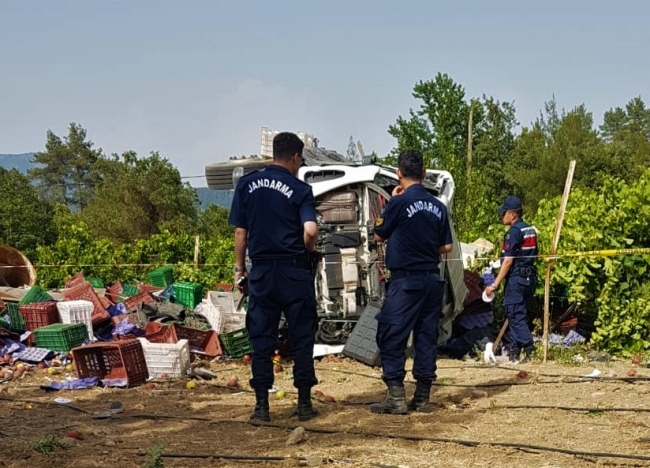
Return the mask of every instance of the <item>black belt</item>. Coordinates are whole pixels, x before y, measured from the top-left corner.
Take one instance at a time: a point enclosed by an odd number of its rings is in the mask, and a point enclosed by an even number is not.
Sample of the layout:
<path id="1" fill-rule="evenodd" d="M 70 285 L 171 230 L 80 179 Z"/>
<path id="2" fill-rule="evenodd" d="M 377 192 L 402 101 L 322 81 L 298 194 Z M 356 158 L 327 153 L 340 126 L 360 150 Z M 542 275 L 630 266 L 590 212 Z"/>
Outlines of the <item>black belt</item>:
<path id="1" fill-rule="evenodd" d="M 406 277 L 415 276 L 422 276 L 434 274 L 438 275 L 440 271 L 436 270 L 392 270 L 390 274 L 391 279 L 398 279 Z"/>
<path id="2" fill-rule="evenodd" d="M 266 259 L 252 260 L 252 266 L 275 267 L 290 266 L 303 269 L 310 270 L 311 268 L 310 262 L 304 258 L 288 258 L 286 259 Z"/>

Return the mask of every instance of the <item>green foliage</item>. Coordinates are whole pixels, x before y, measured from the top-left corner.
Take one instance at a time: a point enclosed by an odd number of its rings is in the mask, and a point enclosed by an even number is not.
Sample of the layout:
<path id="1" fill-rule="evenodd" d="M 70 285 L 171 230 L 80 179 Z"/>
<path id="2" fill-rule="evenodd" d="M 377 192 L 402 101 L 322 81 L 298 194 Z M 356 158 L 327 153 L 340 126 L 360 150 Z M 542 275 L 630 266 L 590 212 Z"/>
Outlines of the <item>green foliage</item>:
<path id="1" fill-rule="evenodd" d="M 38 270 L 38 282 L 45 287 L 60 287 L 72 276 L 81 270 L 87 276 L 97 277 L 103 280 L 105 284 L 111 284 L 117 281 L 146 281 L 146 274 L 158 266 L 170 264 L 174 266 L 174 277 L 179 281 L 189 281 L 201 283 L 207 288 L 212 288 L 217 282 L 232 281 L 232 266 L 234 262 L 234 236 L 218 237 L 200 242 L 199 264 L 212 264 L 193 269 L 195 238 L 192 234 L 174 234 L 167 230 L 128 244 L 115 245 L 110 239 L 93 236 L 81 215 L 70 212 L 66 207 L 59 205 L 55 212 L 54 221 L 57 231 L 57 240 L 52 246 L 40 246 L 38 250 L 39 262 L 36 266 Z"/>
<path id="2" fill-rule="evenodd" d="M 94 182 L 92 168 L 101 156 L 101 150 L 92 149 L 93 143 L 87 140 L 87 133 L 85 129 L 74 123 L 70 123 L 67 137 L 63 140 L 52 132 L 48 131 L 45 151 L 36 153 L 33 160 L 38 166 L 28 171 L 29 176 L 34 180 L 38 181 L 44 197 L 52 203 L 62 203 L 77 210 L 83 210 L 92 198 Z"/>
<path id="3" fill-rule="evenodd" d="M 613 352 L 631 353 L 650 349 L 650 330 L 647 326 L 650 315 L 650 287 L 645 280 L 650 268 L 650 255 L 628 255 L 609 257 L 600 256 L 563 258 L 556 263 L 553 270 L 553 283 L 567 287 L 569 301 L 579 303 L 582 312 L 595 320 L 596 329 L 590 339 L 594 346 Z M 565 216 L 558 248 L 558 253 L 588 251 L 606 249 L 624 249 L 650 246 L 650 225 L 646 222 L 650 215 L 650 169 L 646 171 L 637 182 L 629 185 L 621 180 L 604 177 L 602 187 L 597 190 L 587 190 L 577 189 L 572 192 Z M 542 201 L 533 223 L 540 231 L 540 238 L 546 245 L 550 245 L 560 200 L 556 198 L 549 201 Z"/>
<path id="4" fill-rule="evenodd" d="M 57 440 L 54 436 L 50 435 L 36 438 L 29 441 L 29 445 L 32 450 L 45 454 L 49 454 L 57 449 L 68 450 L 71 446 L 71 444 Z"/>
<path id="5" fill-rule="evenodd" d="M 164 446 L 159 443 L 152 447 L 148 454 L 148 461 L 144 468 L 164 468 L 164 465 L 162 457 Z"/>
<path id="6" fill-rule="evenodd" d="M 181 180 L 179 171 L 165 159 L 154 153 L 145 158 L 140 158 L 133 152 L 126 152 L 120 157 L 115 155 L 111 158 L 104 158 L 97 163 L 95 173 L 98 183 L 93 200 L 83 212 L 83 218 L 94 237 L 106 237 L 117 243 L 128 243 L 167 230 L 174 233 L 195 233 L 198 219 L 198 200 L 195 190 Z"/>
<path id="7" fill-rule="evenodd" d="M 36 261 L 36 250 L 38 245 L 48 244 L 54 240 L 54 230 L 52 226 L 52 215 L 49 204 L 40 199 L 36 190 L 27 178 L 16 170 L 7 171 L 0 167 L 0 193 L 11 196 L 3 196 L 0 202 L 0 243 L 11 246 L 21 251 L 32 261 Z"/>
<path id="8" fill-rule="evenodd" d="M 228 223 L 229 209 L 211 203 L 201 214 L 200 216 L 198 232 L 205 238 L 211 240 L 217 239 L 223 237 L 232 237 L 234 234 L 234 227 Z"/>

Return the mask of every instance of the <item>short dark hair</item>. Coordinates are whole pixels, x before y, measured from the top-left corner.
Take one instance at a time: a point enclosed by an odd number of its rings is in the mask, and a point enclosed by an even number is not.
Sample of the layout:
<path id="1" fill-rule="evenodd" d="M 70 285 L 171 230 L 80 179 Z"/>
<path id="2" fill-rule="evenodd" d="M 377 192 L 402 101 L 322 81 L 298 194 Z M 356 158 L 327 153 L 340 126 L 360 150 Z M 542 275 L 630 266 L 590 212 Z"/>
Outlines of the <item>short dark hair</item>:
<path id="1" fill-rule="evenodd" d="M 413 150 L 406 150 L 399 154 L 398 159 L 398 167 L 403 177 L 410 179 L 418 180 L 422 180 L 423 164 L 423 156 L 419 151 Z"/>
<path id="2" fill-rule="evenodd" d="M 304 147 L 304 144 L 296 134 L 289 132 L 281 132 L 276 135 L 273 140 L 273 160 L 289 160 L 297 153 L 301 155 Z"/>

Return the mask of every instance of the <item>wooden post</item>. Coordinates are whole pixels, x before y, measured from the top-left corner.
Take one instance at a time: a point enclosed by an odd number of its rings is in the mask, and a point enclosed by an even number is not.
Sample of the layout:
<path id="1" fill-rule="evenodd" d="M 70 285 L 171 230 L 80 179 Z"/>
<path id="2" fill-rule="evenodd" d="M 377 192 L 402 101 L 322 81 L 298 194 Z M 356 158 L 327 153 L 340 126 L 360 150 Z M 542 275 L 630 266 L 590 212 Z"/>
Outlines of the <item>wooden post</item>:
<path id="1" fill-rule="evenodd" d="M 472 161 L 473 141 L 473 101 L 470 105 L 468 127 L 468 132 L 467 139 L 468 143 L 467 150 L 467 158 L 466 162 L 467 168 L 467 173 L 466 173 L 468 184 L 470 179 Z"/>
<path id="2" fill-rule="evenodd" d="M 200 235 L 196 233 L 195 238 L 194 261 L 194 268 L 198 270 L 199 262 L 199 253 L 200 239 Z"/>
<path id="3" fill-rule="evenodd" d="M 553 257 L 556 253 L 564 216 L 572 183 L 572 181 L 575 169 L 576 161 L 572 160 L 569 167 L 560 208 L 556 222 L 554 234 L 549 254 Z M 556 260 L 551 257 L 548 261 L 545 279 L 544 312 L 543 331 L 543 363 L 547 363 L 547 356 L 549 340 L 550 302 L 550 287 L 551 269 Z"/>

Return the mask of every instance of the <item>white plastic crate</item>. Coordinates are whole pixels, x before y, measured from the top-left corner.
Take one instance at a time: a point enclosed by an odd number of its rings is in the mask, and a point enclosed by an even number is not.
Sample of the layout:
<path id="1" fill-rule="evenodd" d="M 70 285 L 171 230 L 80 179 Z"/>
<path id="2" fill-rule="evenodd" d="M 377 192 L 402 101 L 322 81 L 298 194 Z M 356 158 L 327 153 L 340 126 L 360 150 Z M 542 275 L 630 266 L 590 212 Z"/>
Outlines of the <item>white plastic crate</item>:
<path id="1" fill-rule="evenodd" d="M 189 343 L 187 339 L 182 339 L 173 344 L 167 343 L 152 343 L 144 338 L 138 338 L 143 348 L 146 364 L 151 378 L 157 378 L 165 374 L 170 378 L 178 378 L 186 376 L 190 363 Z"/>
<path id="2" fill-rule="evenodd" d="M 221 333 L 222 325 L 222 319 L 223 315 L 221 313 L 220 306 L 212 303 L 205 299 L 204 298 L 199 309 L 198 308 L 198 313 L 202 315 L 206 318 L 212 329 L 216 331 L 218 335 Z"/>
<path id="3" fill-rule="evenodd" d="M 57 307 L 60 317 L 62 323 L 67 324 L 74 324 L 81 323 L 85 324 L 88 331 L 88 336 L 90 340 L 94 341 L 95 339 L 93 332 L 92 319 L 92 313 L 94 309 L 94 305 L 92 302 L 85 300 L 74 300 L 70 301 L 63 301 L 57 302 Z"/>
<path id="4" fill-rule="evenodd" d="M 207 307 L 204 307 L 204 314 L 212 326 L 218 334 L 232 332 L 246 327 L 246 314 L 245 310 L 236 310 L 236 293 L 232 292 L 209 291 L 207 297 Z M 219 328 L 215 328 L 216 324 Z"/>

